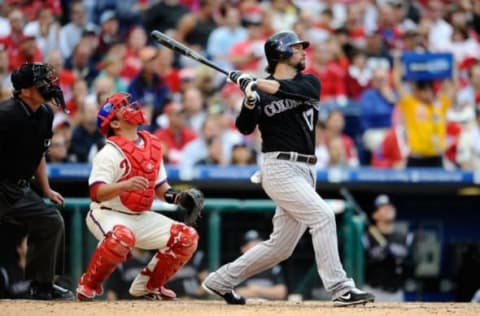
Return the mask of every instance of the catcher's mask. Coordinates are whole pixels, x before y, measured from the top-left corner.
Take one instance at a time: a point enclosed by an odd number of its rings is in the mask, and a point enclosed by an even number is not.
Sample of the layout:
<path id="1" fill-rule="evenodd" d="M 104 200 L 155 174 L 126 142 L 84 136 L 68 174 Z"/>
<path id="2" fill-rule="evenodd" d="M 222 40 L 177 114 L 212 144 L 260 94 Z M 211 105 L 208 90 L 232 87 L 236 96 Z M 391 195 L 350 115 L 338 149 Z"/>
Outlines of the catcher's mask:
<path id="1" fill-rule="evenodd" d="M 59 85 L 59 80 L 53 66 L 47 63 L 25 63 L 17 70 L 12 73 L 11 79 L 14 90 L 14 95 L 16 96 L 20 93 L 21 89 L 29 88 L 33 86 L 37 88 L 41 96 L 47 101 L 53 100 L 57 106 L 58 106 L 65 112 L 67 112 L 65 103 L 63 93 Z"/>
<path id="2" fill-rule="evenodd" d="M 125 121 L 133 125 L 141 125 L 146 123 L 146 119 L 140 103 L 138 101 L 132 102 L 131 99 L 131 95 L 128 93 L 119 92 L 109 97 L 99 111 L 97 117 L 97 125 L 103 135 L 109 135 L 109 123 L 115 119 L 117 114 L 121 114 Z"/>

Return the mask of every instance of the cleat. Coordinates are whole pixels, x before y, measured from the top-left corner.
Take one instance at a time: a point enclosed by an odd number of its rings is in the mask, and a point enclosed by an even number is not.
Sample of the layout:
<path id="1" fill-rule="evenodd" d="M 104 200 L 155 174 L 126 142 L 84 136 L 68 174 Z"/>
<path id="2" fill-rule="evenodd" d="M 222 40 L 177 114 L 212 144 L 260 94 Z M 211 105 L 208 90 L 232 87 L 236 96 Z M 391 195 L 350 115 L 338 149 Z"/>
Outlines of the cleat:
<path id="1" fill-rule="evenodd" d="M 342 307 L 358 305 L 362 304 L 365 305 L 365 304 L 370 302 L 374 302 L 375 298 L 373 295 L 367 292 L 362 291 L 358 289 L 355 288 L 333 300 L 334 306 L 337 307 Z"/>
<path id="2" fill-rule="evenodd" d="M 55 284 L 51 285 L 39 285 L 34 283 L 32 284 L 28 294 L 27 293 L 26 299 L 41 300 L 74 300 L 74 294 L 69 290 Z"/>
<path id="3" fill-rule="evenodd" d="M 103 287 L 100 285 L 93 287 L 85 280 L 87 280 L 84 275 L 80 278 L 80 280 L 78 286 L 76 290 L 76 296 L 77 300 L 82 301 L 90 301 L 94 300 L 96 296 L 101 296 L 103 293 Z"/>
<path id="4" fill-rule="evenodd" d="M 92 289 L 85 285 L 79 285 L 76 290 L 76 294 L 77 300 L 82 301 L 90 301 L 94 300 L 97 295 L 96 294 L 95 290 Z"/>
<path id="5" fill-rule="evenodd" d="M 162 286 L 158 290 L 154 291 L 150 291 L 145 294 L 138 296 L 131 295 L 135 298 L 142 298 L 146 300 L 155 300 L 153 301 L 161 300 L 159 301 L 175 300 L 177 296 L 175 292 Z"/>
<path id="6" fill-rule="evenodd" d="M 234 305 L 245 305 L 246 301 L 245 298 L 239 295 L 233 290 L 229 292 L 223 294 L 220 292 L 214 289 L 210 286 L 206 284 L 206 280 L 202 283 L 202 287 L 209 293 L 220 297 L 224 299 L 227 304 Z"/>
<path id="7" fill-rule="evenodd" d="M 162 286 L 160 288 L 160 296 L 161 296 L 163 300 L 173 300 L 177 297 L 175 292 L 173 290 L 165 288 L 166 287 Z"/>

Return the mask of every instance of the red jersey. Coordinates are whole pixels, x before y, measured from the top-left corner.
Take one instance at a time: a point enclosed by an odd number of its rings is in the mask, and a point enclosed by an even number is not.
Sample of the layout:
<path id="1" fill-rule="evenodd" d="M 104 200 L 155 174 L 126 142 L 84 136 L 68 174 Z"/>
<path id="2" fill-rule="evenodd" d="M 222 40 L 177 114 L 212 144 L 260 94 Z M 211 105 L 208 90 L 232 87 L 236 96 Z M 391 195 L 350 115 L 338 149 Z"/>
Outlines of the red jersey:
<path id="1" fill-rule="evenodd" d="M 305 70 L 305 73 L 309 73 L 315 75 L 320 79 L 321 85 L 321 90 L 320 101 L 327 101 L 327 100 L 342 96 L 346 96 L 346 89 L 345 80 L 346 74 L 344 70 L 338 65 L 334 63 L 330 63 L 322 69 L 318 69 L 313 66 L 309 67 Z"/>
<path id="2" fill-rule="evenodd" d="M 167 163 L 174 165 L 180 163 L 182 151 L 186 144 L 197 138 L 197 134 L 192 130 L 188 128 L 184 128 L 178 133 L 173 133 L 170 128 L 166 128 L 155 131 L 155 135 L 166 148 L 168 152 Z"/>

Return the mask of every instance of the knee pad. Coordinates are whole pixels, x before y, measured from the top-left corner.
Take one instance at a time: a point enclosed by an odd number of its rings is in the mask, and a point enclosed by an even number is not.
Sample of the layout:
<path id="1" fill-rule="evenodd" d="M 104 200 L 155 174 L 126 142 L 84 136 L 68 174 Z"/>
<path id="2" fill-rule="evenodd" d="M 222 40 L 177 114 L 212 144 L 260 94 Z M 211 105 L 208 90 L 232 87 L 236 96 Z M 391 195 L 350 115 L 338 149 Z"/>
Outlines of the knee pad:
<path id="1" fill-rule="evenodd" d="M 184 224 L 172 224 L 170 231 L 170 237 L 167 243 L 167 247 L 171 249 L 176 255 L 183 255 L 183 254 L 191 256 L 193 254 L 197 247 L 199 236 L 195 229 L 191 227 Z"/>
<path id="2" fill-rule="evenodd" d="M 109 251 L 119 256 L 125 257 L 129 254 L 130 250 L 134 247 L 136 240 L 134 233 L 130 229 L 125 226 L 121 225 L 115 225 L 112 230 L 106 236 L 102 243 Z"/>

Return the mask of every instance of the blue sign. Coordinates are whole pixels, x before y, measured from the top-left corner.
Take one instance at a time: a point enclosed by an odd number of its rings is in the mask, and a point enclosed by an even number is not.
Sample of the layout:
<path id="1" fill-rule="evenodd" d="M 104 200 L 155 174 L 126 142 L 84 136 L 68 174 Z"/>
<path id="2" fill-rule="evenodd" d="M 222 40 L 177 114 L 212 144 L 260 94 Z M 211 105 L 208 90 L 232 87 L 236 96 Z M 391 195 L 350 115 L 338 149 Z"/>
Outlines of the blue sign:
<path id="1" fill-rule="evenodd" d="M 452 78 L 453 72 L 453 55 L 450 53 L 426 53 L 404 52 L 401 58 L 403 69 L 403 79 L 416 81 L 425 80 L 435 80 Z"/>
<path id="2" fill-rule="evenodd" d="M 460 170 L 455 170 L 451 171 L 439 168 L 409 168 L 401 170 L 393 169 L 377 169 L 365 167 L 359 168 L 333 168 L 317 170 L 317 182 L 340 183 L 346 182 L 361 183 L 452 183 L 475 184 L 480 183 L 480 172 L 472 172 Z M 189 181 L 193 180 L 200 181 L 250 181 L 250 177 L 259 169 L 257 166 L 239 167 L 235 166 L 198 166 L 188 170 L 182 170 L 177 167 L 167 166 L 166 169 L 168 175 L 168 179 L 172 181 Z M 48 175 L 53 180 L 72 180 L 76 179 L 87 180 L 91 169 L 90 164 L 48 164 Z"/>

